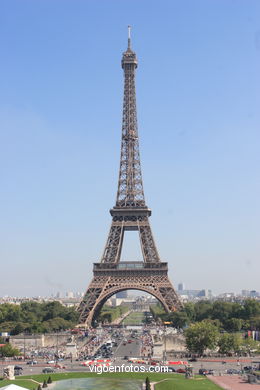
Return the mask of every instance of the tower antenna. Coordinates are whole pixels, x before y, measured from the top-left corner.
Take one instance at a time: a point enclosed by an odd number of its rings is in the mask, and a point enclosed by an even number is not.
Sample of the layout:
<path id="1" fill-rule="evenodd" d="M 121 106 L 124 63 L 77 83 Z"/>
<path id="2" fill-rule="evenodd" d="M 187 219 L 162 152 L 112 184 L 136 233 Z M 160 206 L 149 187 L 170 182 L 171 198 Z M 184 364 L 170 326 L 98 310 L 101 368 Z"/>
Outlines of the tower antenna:
<path id="1" fill-rule="evenodd" d="M 131 27 L 132 26 L 128 25 L 128 49 L 131 49 Z"/>

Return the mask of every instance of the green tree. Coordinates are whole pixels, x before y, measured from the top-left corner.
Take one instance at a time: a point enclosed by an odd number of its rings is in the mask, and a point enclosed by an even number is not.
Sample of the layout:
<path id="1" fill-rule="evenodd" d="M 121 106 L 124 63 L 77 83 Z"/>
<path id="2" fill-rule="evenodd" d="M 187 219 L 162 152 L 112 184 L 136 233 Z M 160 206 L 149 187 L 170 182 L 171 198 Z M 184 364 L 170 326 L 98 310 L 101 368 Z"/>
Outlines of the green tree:
<path id="1" fill-rule="evenodd" d="M 146 377 L 145 385 L 145 389 L 147 390 L 151 390 L 150 380 L 149 377 Z"/>
<path id="2" fill-rule="evenodd" d="M 188 349 L 191 353 L 196 353 L 202 355 L 206 349 L 213 349 L 216 347 L 218 338 L 218 331 L 217 327 L 208 321 L 205 320 L 200 322 L 193 324 L 185 331 L 186 344 Z"/>
<path id="3" fill-rule="evenodd" d="M 235 352 L 239 351 L 241 343 L 241 338 L 240 336 L 236 334 L 232 334 L 224 333 L 219 338 L 218 342 L 219 352 L 222 354 L 226 354 Z"/>
<path id="4" fill-rule="evenodd" d="M 51 376 L 49 376 L 47 382 L 49 384 L 53 383 L 52 382 Z"/>
<path id="5" fill-rule="evenodd" d="M 244 304 L 244 318 L 246 319 L 260 315 L 260 302 L 257 301 L 253 299 L 247 299 Z"/>
<path id="6" fill-rule="evenodd" d="M 19 322 L 18 322 L 11 331 L 12 336 L 13 335 L 17 335 L 23 332 L 24 331 L 24 327 L 23 323 Z"/>
<path id="7" fill-rule="evenodd" d="M 10 357 L 19 356 L 20 354 L 19 350 L 11 346 L 11 344 L 7 343 L 4 346 L 0 347 L 0 357 Z"/>
<path id="8" fill-rule="evenodd" d="M 240 350 L 245 353 L 249 355 L 256 352 L 257 353 L 259 353 L 260 351 L 260 344 L 259 342 L 254 340 L 251 338 L 245 338 L 241 343 Z"/>
<path id="9" fill-rule="evenodd" d="M 184 328 L 185 326 L 189 321 L 187 314 L 183 311 L 181 311 L 177 312 L 171 313 L 166 316 L 166 320 L 172 322 L 172 326 L 179 329 Z"/>
<path id="10" fill-rule="evenodd" d="M 222 323 L 229 319 L 232 312 L 232 303 L 219 301 L 217 301 L 213 303 L 211 317 L 212 315 L 212 319 L 217 319 Z"/>
<path id="11" fill-rule="evenodd" d="M 255 317 L 254 317 L 250 319 L 250 328 L 253 329 L 260 330 L 260 315 Z"/>
<path id="12" fill-rule="evenodd" d="M 198 321 L 202 321 L 202 320 L 211 318 L 212 308 L 212 303 L 211 303 L 208 301 L 199 301 L 201 302 L 197 302 L 194 306 L 195 316 L 195 320 Z"/>
<path id="13" fill-rule="evenodd" d="M 184 304 L 184 310 L 186 313 L 189 320 L 189 322 L 193 322 L 195 318 L 195 312 L 194 303 L 190 302 Z"/>
<path id="14" fill-rule="evenodd" d="M 239 303 L 232 303 L 232 309 L 231 318 L 237 318 L 241 319 L 243 318 L 244 310 L 244 306 Z"/>
<path id="15" fill-rule="evenodd" d="M 242 319 L 236 318 L 230 318 L 224 322 L 224 329 L 229 332 L 239 332 L 241 330 L 243 322 Z"/>

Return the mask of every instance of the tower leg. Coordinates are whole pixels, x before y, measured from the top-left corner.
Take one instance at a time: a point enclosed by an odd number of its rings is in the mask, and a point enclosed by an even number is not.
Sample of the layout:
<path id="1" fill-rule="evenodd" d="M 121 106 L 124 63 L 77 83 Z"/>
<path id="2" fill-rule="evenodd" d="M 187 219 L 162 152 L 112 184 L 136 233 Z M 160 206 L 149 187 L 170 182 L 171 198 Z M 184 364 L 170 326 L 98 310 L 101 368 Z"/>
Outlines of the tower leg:
<path id="1" fill-rule="evenodd" d="M 127 271 L 123 274 L 118 275 L 116 270 L 114 276 L 94 276 L 85 295 L 82 300 L 78 310 L 80 313 L 80 324 L 84 324 L 91 326 L 92 322 L 107 299 L 108 299 L 113 295 L 121 291 L 131 289 L 140 290 L 148 293 L 154 296 L 163 306 L 166 312 L 169 312 L 179 310 L 182 306 L 176 293 L 167 275 L 156 275 L 154 271 L 146 271 L 142 274 L 138 275 L 131 271 Z"/>

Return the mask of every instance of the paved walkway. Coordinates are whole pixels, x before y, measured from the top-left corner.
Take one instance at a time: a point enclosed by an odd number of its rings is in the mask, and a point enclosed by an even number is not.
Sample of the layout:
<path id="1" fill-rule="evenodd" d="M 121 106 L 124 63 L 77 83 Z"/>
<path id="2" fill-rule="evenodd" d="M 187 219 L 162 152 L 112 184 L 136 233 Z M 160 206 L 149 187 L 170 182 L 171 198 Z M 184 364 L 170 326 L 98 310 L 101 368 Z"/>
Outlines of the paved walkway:
<path id="1" fill-rule="evenodd" d="M 225 390 L 260 390 L 260 385 L 256 384 L 250 384 L 243 381 L 242 377 L 238 375 L 234 375 L 230 376 L 226 375 L 228 376 L 207 376 L 207 378 L 224 389 Z"/>

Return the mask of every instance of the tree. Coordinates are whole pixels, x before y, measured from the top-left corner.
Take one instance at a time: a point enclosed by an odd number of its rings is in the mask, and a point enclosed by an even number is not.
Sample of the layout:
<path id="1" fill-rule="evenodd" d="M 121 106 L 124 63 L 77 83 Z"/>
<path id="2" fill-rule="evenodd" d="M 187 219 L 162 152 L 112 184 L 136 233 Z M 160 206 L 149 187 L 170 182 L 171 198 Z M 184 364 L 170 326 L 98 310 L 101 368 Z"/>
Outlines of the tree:
<path id="1" fill-rule="evenodd" d="M 251 338 L 247 338 L 243 340 L 241 344 L 240 350 L 245 353 L 249 355 L 254 352 L 259 353 L 260 351 L 260 344 L 259 342 L 254 340 Z"/>
<path id="2" fill-rule="evenodd" d="M 186 312 L 182 311 L 178 311 L 180 312 L 175 312 L 170 314 L 167 316 L 167 320 L 172 322 L 173 327 L 180 329 L 185 327 L 189 320 L 187 315 Z"/>
<path id="3" fill-rule="evenodd" d="M 250 319 L 250 328 L 253 329 L 260 330 L 260 315 L 256 316 L 258 317 L 254 317 Z"/>
<path id="4" fill-rule="evenodd" d="M 241 330 L 243 322 L 242 323 L 242 319 L 236 318 L 232 318 L 225 321 L 224 326 L 225 330 L 231 332 L 239 332 Z"/>
<path id="5" fill-rule="evenodd" d="M 0 347 L 0 357 L 10 357 L 19 356 L 20 354 L 19 350 L 15 348 L 12 347 L 11 344 L 7 343 L 4 346 Z"/>
<path id="6" fill-rule="evenodd" d="M 197 302 L 194 306 L 195 316 L 195 320 L 197 321 L 201 321 L 205 319 L 211 318 L 212 308 L 212 303 L 211 303 L 208 301 L 199 301 L 201 302 Z"/>
<path id="7" fill-rule="evenodd" d="M 47 382 L 49 384 L 53 383 L 52 382 L 51 376 L 49 376 Z"/>
<path id="8" fill-rule="evenodd" d="M 222 354 L 226 354 L 239 351 L 239 350 L 241 343 L 241 339 L 239 335 L 225 333 L 221 335 L 218 341 L 219 352 Z"/>
<path id="9" fill-rule="evenodd" d="M 195 314 L 194 303 L 190 302 L 188 302 L 184 304 L 184 311 L 185 311 L 190 322 L 193 322 L 195 318 Z"/>
<path id="10" fill-rule="evenodd" d="M 260 303 L 257 301 L 253 299 L 247 299 L 244 304 L 244 318 L 246 319 L 260 315 Z"/>
<path id="11" fill-rule="evenodd" d="M 46 380 L 44 380 L 42 387 L 43 388 L 47 388 L 48 386 Z"/>
<path id="12" fill-rule="evenodd" d="M 216 347 L 218 338 L 218 331 L 217 327 L 208 321 L 205 320 L 200 322 L 193 324 L 185 331 L 185 335 L 187 348 L 191 353 L 197 353 L 202 355 L 206 349 L 213 349 Z"/>
<path id="13" fill-rule="evenodd" d="M 145 389 L 147 390 L 151 390 L 151 387 L 149 377 L 146 377 L 145 385 Z"/>
<path id="14" fill-rule="evenodd" d="M 74 307 L 67 308 L 63 306 L 58 302 L 36 303 L 38 302 L 24 302 L 19 306 L 11 304 L 0 304 L 0 323 L 2 331 L 11 332 L 11 334 L 18 334 L 22 332 L 33 333 L 51 332 L 56 330 L 69 329 L 75 326 L 78 320 L 79 314 Z"/>
<path id="15" fill-rule="evenodd" d="M 24 331 L 24 327 L 22 323 L 20 322 L 19 321 L 11 331 L 12 336 L 13 335 L 17 335 L 23 332 Z"/>

